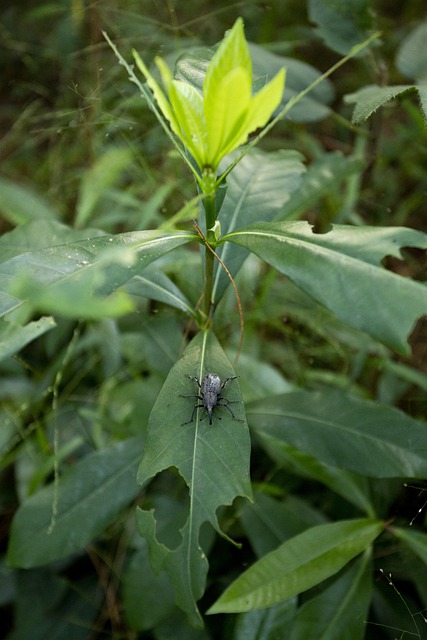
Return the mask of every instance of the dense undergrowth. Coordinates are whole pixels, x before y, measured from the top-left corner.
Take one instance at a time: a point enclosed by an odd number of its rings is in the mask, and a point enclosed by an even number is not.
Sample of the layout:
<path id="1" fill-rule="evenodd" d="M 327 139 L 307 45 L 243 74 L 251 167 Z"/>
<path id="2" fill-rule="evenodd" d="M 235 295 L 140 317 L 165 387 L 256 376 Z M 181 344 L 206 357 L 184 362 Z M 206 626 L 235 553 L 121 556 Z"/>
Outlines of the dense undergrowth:
<path id="1" fill-rule="evenodd" d="M 9 640 L 122 638 L 344 640 L 426 637 L 427 597 L 426 479 L 427 475 L 426 192 L 427 23 L 416 2 L 330 2 L 146 3 L 123 1 L 86 5 L 82 2 L 2 6 L 1 34 L 4 47 L 0 193 L 0 419 L 2 546 L 0 573 L 1 626 Z M 205 387 L 203 375 L 217 373 L 225 387 Z"/>

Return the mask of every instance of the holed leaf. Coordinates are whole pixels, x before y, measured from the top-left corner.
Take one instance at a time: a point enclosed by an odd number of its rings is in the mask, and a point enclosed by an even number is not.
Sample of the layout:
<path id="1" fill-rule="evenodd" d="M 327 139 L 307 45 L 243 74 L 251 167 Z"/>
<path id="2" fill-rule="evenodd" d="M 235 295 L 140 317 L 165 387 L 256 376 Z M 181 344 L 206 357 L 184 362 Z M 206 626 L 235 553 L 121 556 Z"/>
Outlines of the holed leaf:
<path id="1" fill-rule="evenodd" d="M 402 277 L 383 268 L 379 262 L 387 255 L 401 257 L 399 249 L 406 246 L 427 248 L 427 234 L 404 228 L 390 228 L 356 227 L 336 225 L 327 233 L 314 233 L 307 222 L 278 222 L 267 224 L 257 224 L 237 230 L 223 237 L 222 241 L 230 241 L 245 247 L 253 252 L 291 279 L 296 285 L 330 310 L 339 318 L 351 326 L 365 331 L 384 344 L 405 354 L 409 353 L 407 339 L 416 320 L 427 312 L 427 287 L 408 278 Z"/>
<path id="2" fill-rule="evenodd" d="M 194 420 L 190 421 L 198 390 L 197 382 L 189 380 L 188 376 L 196 376 L 200 379 L 207 373 L 217 373 L 223 381 L 235 374 L 214 335 L 208 331 L 198 334 L 188 346 L 183 356 L 172 369 L 161 391 L 150 416 L 146 446 L 138 473 L 138 481 L 143 484 L 163 470 L 175 466 L 189 487 L 189 508 L 188 519 L 181 530 L 182 542 L 173 550 L 159 542 L 156 536 L 156 522 L 153 513 L 138 509 L 137 519 L 140 532 L 147 540 L 150 551 L 150 558 L 155 570 L 166 570 L 175 589 L 177 604 L 187 613 L 194 624 L 201 624 L 196 602 L 203 594 L 208 565 L 206 557 L 199 544 L 199 533 L 202 523 L 209 522 L 221 534 L 216 512 L 221 505 L 230 505 L 236 496 L 251 496 L 249 474 L 250 438 L 242 407 L 237 380 L 230 380 L 221 394 L 231 403 L 230 407 L 236 418 L 225 407 L 215 406 L 211 426 L 203 407 L 195 410 Z"/>

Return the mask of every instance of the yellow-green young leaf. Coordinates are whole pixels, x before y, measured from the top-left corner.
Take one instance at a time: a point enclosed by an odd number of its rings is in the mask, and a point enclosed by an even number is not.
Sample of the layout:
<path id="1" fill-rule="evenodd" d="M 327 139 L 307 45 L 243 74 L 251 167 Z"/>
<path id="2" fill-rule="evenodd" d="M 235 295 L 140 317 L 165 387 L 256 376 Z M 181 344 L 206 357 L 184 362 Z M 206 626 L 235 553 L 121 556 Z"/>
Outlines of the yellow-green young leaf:
<path id="1" fill-rule="evenodd" d="M 209 100 L 205 97 L 204 103 L 209 147 L 208 163 L 215 169 L 219 162 L 226 154 L 246 141 L 247 135 L 242 129 L 251 100 L 251 77 L 243 67 L 238 67 L 227 74 L 218 85 L 216 94 Z"/>
<path id="2" fill-rule="evenodd" d="M 224 77 L 230 72 L 237 67 L 245 69 L 249 76 L 252 77 L 252 62 L 247 43 L 245 39 L 242 19 L 238 18 L 232 28 L 224 38 L 209 64 L 203 86 L 203 91 L 205 102 L 209 104 L 213 103 Z"/>
<path id="3" fill-rule="evenodd" d="M 206 151 L 206 124 L 203 109 L 203 100 L 200 94 L 192 85 L 179 81 L 172 81 L 169 88 L 169 95 L 173 109 L 181 130 L 181 138 L 199 166 L 205 165 Z"/>
<path id="4" fill-rule="evenodd" d="M 168 100 L 163 91 L 149 71 L 145 64 L 137 52 L 134 49 L 132 52 L 137 66 L 146 79 L 147 83 L 153 94 L 161 112 L 170 123 L 173 132 L 180 138 L 180 132 L 179 125 Z M 163 82 L 167 76 L 162 75 L 170 72 L 165 63 L 160 58 L 156 59 L 156 63 L 161 70 Z"/>
<path id="5" fill-rule="evenodd" d="M 255 563 L 229 586 L 207 613 L 227 613 L 248 611 L 272 606 L 305 591 L 338 572 L 343 567 L 353 558 L 366 549 L 381 532 L 384 526 L 382 522 L 374 519 L 360 519 L 324 524 L 313 527 L 290 539 Z"/>
<path id="6" fill-rule="evenodd" d="M 272 114 L 279 105 L 281 101 L 285 84 L 286 72 L 284 68 L 278 72 L 274 78 L 257 93 L 253 96 L 247 116 L 246 121 L 246 135 L 248 135 L 260 127 L 264 126 L 267 122 Z"/>

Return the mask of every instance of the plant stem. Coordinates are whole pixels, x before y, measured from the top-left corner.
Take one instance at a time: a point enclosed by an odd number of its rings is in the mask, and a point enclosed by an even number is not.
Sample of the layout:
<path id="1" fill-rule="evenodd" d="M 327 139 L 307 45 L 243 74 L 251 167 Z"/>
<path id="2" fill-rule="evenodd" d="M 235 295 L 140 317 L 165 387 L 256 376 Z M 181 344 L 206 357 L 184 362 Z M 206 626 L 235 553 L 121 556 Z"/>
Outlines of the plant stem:
<path id="1" fill-rule="evenodd" d="M 205 251 L 205 271 L 204 294 L 204 307 L 207 319 L 207 324 L 209 324 L 213 313 L 214 303 L 212 299 L 213 289 L 214 254 L 206 248 Z M 214 193 L 205 196 L 204 203 L 206 226 L 206 235 L 208 235 L 208 230 L 214 226 L 216 218 L 215 197 Z"/>

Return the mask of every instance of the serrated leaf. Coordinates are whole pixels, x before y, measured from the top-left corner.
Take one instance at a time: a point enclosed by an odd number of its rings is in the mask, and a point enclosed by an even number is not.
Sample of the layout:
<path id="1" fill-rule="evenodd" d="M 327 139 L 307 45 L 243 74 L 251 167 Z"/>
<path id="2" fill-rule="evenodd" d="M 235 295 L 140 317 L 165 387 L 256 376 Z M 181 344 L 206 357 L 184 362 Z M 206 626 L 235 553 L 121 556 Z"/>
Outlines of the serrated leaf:
<path id="1" fill-rule="evenodd" d="M 136 468 L 141 456 L 144 440 L 139 436 L 117 443 L 111 447 L 87 456 L 61 477 L 59 484 L 58 508 L 53 529 L 49 532 L 52 516 L 52 507 L 54 499 L 54 486 L 50 485 L 33 495 L 20 506 L 13 520 L 7 556 L 8 566 L 28 568 L 44 565 L 69 555 L 81 549 L 102 532 L 105 526 L 137 495 L 139 488 L 135 479 Z"/>
<path id="2" fill-rule="evenodd" d="M 419 283 L 386 270 L 380 266 L 380 260 L 387 255 L 399 256 L 399 248 L 406 246 L 427 247 L 427 234 L 404 228 L 382 228 L 333 225 L 332 230 L 322 234 L 314 233 L 307 222 L 274 222 L 269 224 L 259 224 L 237 230 L 223 237 L 223 242 L 230 241 L 245 247 L 287 276 L 306 293 L 329 309 L 339 318 L 354 328 L 363 330 L 384 344 L 405 354 L 410 354 L 407 339 L 416 320 L 427 312 L 427 287 Z"/>
<path id="3" fill-rule="evenodd" d="M 310 637 L 312 630 L 316 628 L 316 640 L 364 640 L 366 629 L 366 621 L 371 598 L 372 586 L 371 550 L 367 549 L 363 556 L 321 593 L 303 604 L 298 611 L 290 636 L 288 640 L 306 640 Z"/>
<path id="4" fill-rule="evenodd" d="M 336 573 L 353 558 L 366 549 L 381 532 L 384 524 L 380 521 L 369 519 L 343 521 L 315 526 L 299 534 L 259 560 L 233 582 L 210 608 L 207 613 L 228 613 L 260 609 L 274 605 L 305 591 Z"/>
<path id="5" fill-rule="evenodd" d="M 372 477 L 425 477 L 427 473 L 427 429 L 425 425 L 407 416 L 396 409 L 352 397 L 339 391 L 297 391 L 256 401 L 247 405 L 247 415 L 251 425 L 261 441 L 266 440 L 269 447 L 281 448 L 281 443 L 290 444 L 329 465 Z"/>
<path id="6" fill-rule="evenodd" d="M 26 303 L 45 313 L 57 313 L 72 317 L 104 317 L 107 310 L 114 315 L 118 307 L 120 313 L 129 309 L 129 303 L 123 292 L 115 294 L 118 288 L 140 272 L 149 264 L 167 252 L 189 241 L 193 236 L 188 233 L 163 234 L 156 231 L 141 231 L 94 238 L 46 248 L 39 251 L 29 252 L 16 256 L 0 265 L 0 289 L 2 293 L 0 308 L 0 315 L 19 310 Z"/>
<path id="7" fill-rule="evenodd" d="M 344 101 L 348 104 L 355 104 L 352 116 L 352 123 L 357 124 L 365 120 L 369 117 L 380 107 L 389 101 L 409 91 L 414 91 L 418 88 L 413 85 L 399 85 L 384 87 L 376 85 L 369 85 L 351 94 L 345 96 Z"/>
<path id="8" fill-rule="evenodd" d="M 237 380 L 230 381 L 223 393 L 224 397 L 233 402 L 232 411 L 240 421 L 233 418 L 226 408 L 217 407 L 214 411 L 212 426 L 206 418 L 202 409 L 195 411 L 194 421 L 184 425 L 191 417 L 195 399 L 181 396 L 187 394 L 197 394 L 198 387 L 195 382 L 188 379 L 189 374 L 200 377 L 209 372 L 217 373 L 223 380 L 235 374 L 216 339 L 209 331 L 198 334 L 188 346 L 183 356 L 172 369 L 161 391 L 150 416 L 146 446 L 138 472 L 138 481 L 143 484 L 160 472 L 170 467 L 176 467 L 189 488 L 189 512 L 187 521 L 181 531 L 182 541 L 177 548 L 171 549 L 158 542 L 156 535 L 156 522 L 152 512 L 139 510 L 137 516 L 139 530 L 149 543 L 151 563 L 156 571 L 163 570 L 167 572 L 176 591 L 177 604 L 187 613 L 194 624 L 201 624 L 196 602 L 203 594 L 207 569 L 207 559 L 200 546 L 199 533 L 201 525 L 207 521 L 221 534 L 216 512 L 219 506 L 231 504 L 236 496 L 251 496 L 249 473 L 250 439 L 238 392 Z"/>

